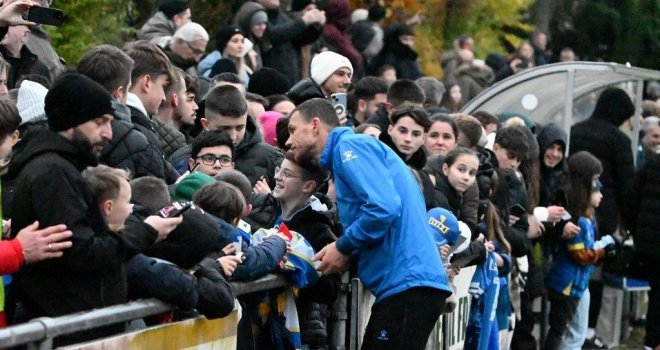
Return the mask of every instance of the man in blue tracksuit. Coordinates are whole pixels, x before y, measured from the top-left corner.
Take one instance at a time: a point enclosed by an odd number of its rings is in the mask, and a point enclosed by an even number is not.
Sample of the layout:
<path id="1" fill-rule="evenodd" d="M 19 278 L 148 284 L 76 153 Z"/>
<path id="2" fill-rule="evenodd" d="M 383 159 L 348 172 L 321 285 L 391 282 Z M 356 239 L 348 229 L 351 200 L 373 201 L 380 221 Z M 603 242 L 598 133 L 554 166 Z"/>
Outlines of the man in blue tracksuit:
<path id="1" fill-rule="evenodd" d="M 447 296 L 451 293 L 443 267 L 427 221 L 423 195 L 411 172 L 399 157 L 387 146 L 368 136 L 354 134 L 350 128 L 338 128 L 338 119 L 334 109 L 325 99 L 312 99 L 301 104 L 292 112 L 289 123 L 290 136 L 286 143 L 298 163 L 317 162 L 333 174 L 340 219 L 345 233 L 334 243 L 328 245 L 314 257 L 322 262 L 318 268 L 322 273 L 327 274 L 347 269 L 351 255 L 358 258 L 358 275 L 364 284 L 376 297 L 363 342 L 363 349 L 423 349 L 434 324 L 439 317 Z"/>

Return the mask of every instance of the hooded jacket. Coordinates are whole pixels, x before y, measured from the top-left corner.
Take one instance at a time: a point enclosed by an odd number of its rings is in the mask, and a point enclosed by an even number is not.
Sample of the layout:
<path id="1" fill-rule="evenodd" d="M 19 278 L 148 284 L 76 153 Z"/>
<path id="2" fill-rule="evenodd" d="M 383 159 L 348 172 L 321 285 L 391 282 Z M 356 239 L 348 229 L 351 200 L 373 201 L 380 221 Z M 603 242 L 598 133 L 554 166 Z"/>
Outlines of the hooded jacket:
<path id="1" fill-rule="evenodd" d="M 357 273 L 364 284 L 376 297 L 376 302 L 414 287 L 428 287 L 451 292 L 442 264 L 426 219 L 424 200 L 418 185 L 411 173 L 400 158 L 387 146 L 372 138 L 354 134 L 350 129 L 340 127 L 331 131 L 320 159 L 320 165 L 333 173 L 340 219 L 346 232 L 336 241 L 337 249 L 344 255 L 358 254 L 359 258 Z"/>
<path id="2" fill-rule="evenodd" d="M 71 248 L 64 251 L 63 257 L 24 266 L 15 276 L 14 283 L 16 294 L 23 303 L 25 312 L 20 321 L 43 316 L 54 317 L 76 312 L 115 305 L 126 301 L 126 276 L 122 264 L 155 241 L 157 233 L 152 227 L 143 223 L 120 235 L 109 230 L 97 203 L 81 174 L 86 167 L 98 165 L 96 158 L 89 150 L 81 148 L 62 136 L 49 130 L 34 130 L 23 140 L 6 176 L 18 179 L 12 222 L 12 234 L 13 238 L 23 228 L 38 220 L 41 228 L 63 223 L 73 232 Z M 109 326 L 100 330 L 88 331 L 73 337 L 79 340 L 94 338 L 122 329 L 122 326 Z"/>
<path id="3" fill-rule="evenodd" d="M 609 88 L 604 90 L 598 99 L 595 109 L 590 118 L 572 126 L 570 134 L 570 154 L 586 150 L 600 160 L 604 171 L 599 178 L 603 185 L 602 191 L 603 197 L 600 205 L 596 210 L 598 234 L 603 235 L 614 233 L 621 222 L 620 217 L 621 212 L 626 204 L 626 197 L 630 192 L 634 175 L 633 156 L 630 139 L 618 128 L 634 114 L 635 108 L 630 98 L 625 91 L 618 88 Z"/>
<path id="4" fill-rule="evenodd" d="M 494 74 L 491 68 L 487 66 L 477 66 L 473 64 L 468 65 L 464 65 L 457 68 L 456 76 L 457 82 L 461 89 L 462 97 L 462 104 L 466 103 L 475 97 L 489 86 L 491 85 L 495 78 Z"/>
<path id="5" fill-rule="evenodd" d="M 541 176 L 541 187 L 540 200 L 539 204 L 542 206 L 559 205 L 563 205 L 564 198 L 561 194 L 561 185 L 562 179 L 567 170 L 567 165 L 565 156 L 554 168 L 548 168 L 543 161 L 546 150 L 552 145 L 556 143 L 561 144 L 562 149 L 565 153 L 567 142 L 567 135 L 564 130 L 554 123 L 550 123 L 545 126 L 538 135 L 537 139 L 539 147 L 539 152 Z"/>
<path id="6" fill-rule="evenodd" d="M 394 67 L 397 75 L 397 79 L 408 79 L 415 80 L 422 76 L 419 65 L 416 60 L 418 55 L 413 49 L 408 46 L 401 43 L 399 37 L 403 35 L 413 35 L 412 30 L 405 25 L 401 24 L 392 24 L 384 31 L 383 47 L 379 54 L 371 60 L 368 70 L 368 75 L 377 75 L 378 69 L 384 65 L 390 65 Z"/>
<path id="7" fill-rule="evenodd" d="M 234 17 L 234 25 L 240 28 L 240 29 L 254 44 L 253 48 L 258 54 L 255 70 L 263 66 L 262 53 L 268 51 L 272 47 L 265 33 L 261 38 L 257 38 L 251 31 L 251 19 L 253 15 L 259 11 L 263 11 L 267 14 L 268 13 L 265 7 L 256 2 L 247 1 L 242 5 Z"/>

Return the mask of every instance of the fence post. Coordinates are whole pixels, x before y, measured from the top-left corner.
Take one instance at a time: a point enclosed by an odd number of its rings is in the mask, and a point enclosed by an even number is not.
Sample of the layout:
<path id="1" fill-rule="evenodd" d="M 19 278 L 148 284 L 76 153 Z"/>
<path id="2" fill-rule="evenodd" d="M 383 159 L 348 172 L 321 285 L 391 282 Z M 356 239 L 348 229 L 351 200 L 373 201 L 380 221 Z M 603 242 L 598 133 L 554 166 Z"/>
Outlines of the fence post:
<path id="1" fill-rule="evenodd" d="M 347 302 L 349 293 L 351 292 L 351 286 L 349 280 L 349 273 L 344 271 L 341 275 L 340 291 L 336 300 L 333 304 L 331 316 L 334 320 L 333 324 L 333 329 L 329 330 L 331 349 L 336 350 L 346 350 L 346 335 L 348 314 L 347 310 L 348 306 Z"/>

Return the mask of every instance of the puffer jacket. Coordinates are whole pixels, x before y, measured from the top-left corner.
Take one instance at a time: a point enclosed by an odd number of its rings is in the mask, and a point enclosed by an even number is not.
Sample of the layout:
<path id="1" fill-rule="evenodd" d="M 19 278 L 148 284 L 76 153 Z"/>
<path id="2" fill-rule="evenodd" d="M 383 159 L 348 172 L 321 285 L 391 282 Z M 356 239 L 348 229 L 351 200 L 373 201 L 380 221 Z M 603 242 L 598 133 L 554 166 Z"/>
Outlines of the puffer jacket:
<path id="1" fill-rule="evenodd" d="M 599 97 L 595 109 L 590 118 L 572 126 L 570 133 L 570 154 L 586 150 L 599 159 L 602 165 L 603 172 L 599 178 L 603 186 L 602 190 L 603 198 L 600 205 L 596 210 L 597 230 L 597 238 L 603 235 L 614 233 L 621 222 L 620 215 L 627 202 L 626 198 L 630 193 L 634 176 L 633 156 L 630 139 L 618 128 L 634 114 L 635 108 L 626 92 L 618 88 L 607 88 Z"/>
<path id="2" fill-rule="evenodd" d="M 152 119 L 154 130 L 160 141 L 163 152 L 164 157 L 169 157 L 173 153 L 180 148 L 184 147 L 186 144 L 186 139 L 184 135 L 173 127 L 163 122 L 157 118 Z"/>
<path id="3" fill-rule="evenodd" d="M 174 183 L 178 177 L 177 173 L 170 163 L 164 158 L 160 144 L 160 141 L 154 130 L 152 119 L 147 116 L 144 112 L 142 104 L 138 97 L 130 93 L 129 92 L 128 104 L 131 121 L 135 129 L 140 132 L 146 137 L 147 141 L 153 148 L 155 154 L 155 161 L 160 163 L 159 165 L 163 170 L 163 179 L 169 184 Z"/>
<path id="4" fill-rule="evenodd" d="M 314 82 L 311 78 L 307 78 L 300 81 L 293 86 L 286 94 L 286 95 L 296 106 L 304 102 L 313 98 L 327 98 L 324 94 L 319 85 Z"/>
<path id="5" fill-rule="evenodd" d="M 464 104 L 471 100 L 488 87 L 494 81 L 495 77 L 491 68 L 487 66 L 480 67 L 475 65 L 460 66 L 457 71 L 457 82 L 461 89 L 462 97 L 461 103 Z"/>
<path id="6" fill-rule="evenodd" d="M 298 82 L 301 78 L 301 58 L 300 47 L 313 43 L 322 35 L 322 26 L 318 24 L 307 25 L 300 19 L 293 19 L 284 12 L 277 9 L 267 9 L 269 22 L 268 27 L 264 35 L 272 45 L 272 48 L 266 52 L 262 52 L 263 65 L 274 69 L 285 75 L 290 82 Z"/>
<path id="7" fill-rule="evenodd" d="M 115 107 L 116 112 L 115 117 L 111 124 L 113 134 L 113 138 L 109 143 L 105 145 L 99 158 L 99 162 L 112 167 L 126 169 L 132 174 L 133 178 L 137 178 L 145 176 L 154 176 L 160 178 L 164 178 L 164 170 L 156 148 L 148 142 L 146 136 L 133 126 L 131 122 L 128 107 L 121 105 Z"/>

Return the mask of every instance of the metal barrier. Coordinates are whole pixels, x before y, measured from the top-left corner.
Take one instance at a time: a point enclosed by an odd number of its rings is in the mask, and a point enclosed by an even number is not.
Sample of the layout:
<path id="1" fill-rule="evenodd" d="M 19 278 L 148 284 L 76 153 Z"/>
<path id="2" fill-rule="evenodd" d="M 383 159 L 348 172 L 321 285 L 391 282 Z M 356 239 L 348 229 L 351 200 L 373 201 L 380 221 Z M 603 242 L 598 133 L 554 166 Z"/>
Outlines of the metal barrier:
<path id="1" fill-rule="evenodd" d="M 0 349 L 19 345 L 28 344 L 30 349 L 52 349 L 52 339 L 58 336 L 75 332 L 155 315 L 174 310 L 174 306 L 155 299 L 146 299 L 108 307 L 54 318 L 44 317 L 32 320 L 26 323 L 13 326 L 0 330 Z M 236 297 L 254 292 L 266 290 L 289 285 L 283 276 L 270 274 L 254 281 L 248 282 L 232 282 L 231 285 L 234 296 Z"/>

